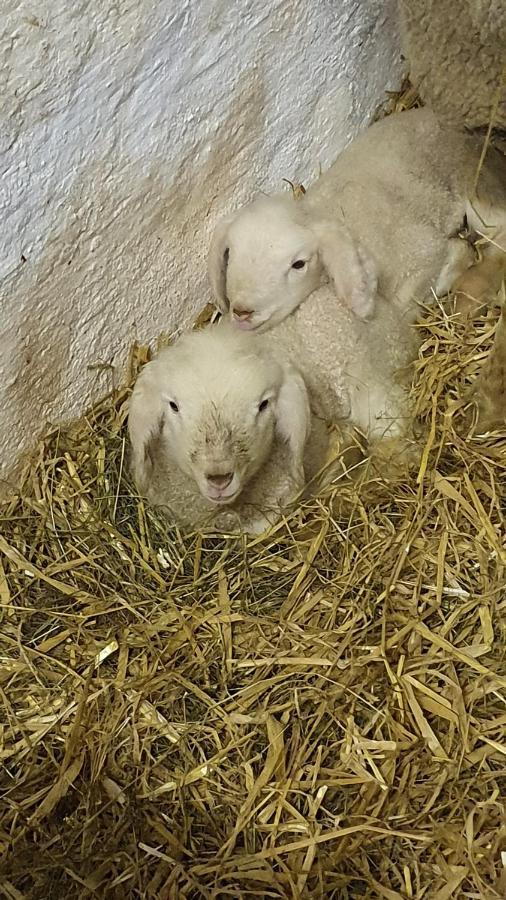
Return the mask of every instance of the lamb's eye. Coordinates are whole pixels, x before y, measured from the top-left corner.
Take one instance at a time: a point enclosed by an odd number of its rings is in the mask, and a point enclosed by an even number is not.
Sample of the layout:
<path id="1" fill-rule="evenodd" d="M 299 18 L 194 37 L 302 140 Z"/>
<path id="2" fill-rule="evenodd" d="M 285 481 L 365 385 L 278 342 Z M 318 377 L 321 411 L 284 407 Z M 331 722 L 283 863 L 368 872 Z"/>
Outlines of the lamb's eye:
<path id="1" fill-rule="evenodd" d="M 179 412 L 179 408 L 178 404 L 174 401 L 170 400 L 169 403 L 170 408 L 174 413 L 178 413 Z"/>
<path id="2" fill-rule="evenodd" d="M 305 260 L 300 259 L 295 261 L 292 264 L 292 268 L 298 270 L 300 270 L 304 268 L 306 264 Z"/>
<path id="3" fill-rule="evenodd" d="M 260 413 L 261 412 L 264 411 L 268 406 L 269 405 L 269 401 L 268 399 L 264 399 L 259 405 L 258 409 Z"/>

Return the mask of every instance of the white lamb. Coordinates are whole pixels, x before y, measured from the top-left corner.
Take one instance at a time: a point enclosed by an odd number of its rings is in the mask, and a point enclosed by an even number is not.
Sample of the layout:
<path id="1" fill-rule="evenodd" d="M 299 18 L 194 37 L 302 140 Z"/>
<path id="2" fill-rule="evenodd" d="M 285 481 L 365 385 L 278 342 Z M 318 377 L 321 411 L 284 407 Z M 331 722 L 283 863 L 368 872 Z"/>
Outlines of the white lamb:
<path id="1" fill-rule="evenodd" d="M 175 523 L 192 528 L 258 533 L 277 520 L 303 487 L 325 463 L 328 441 L 326 425 L 311 414 L 306 386 L 297 369 L 279 353 L 273 355 L 259 336 L 242 334 L 223 321 L 204 330 L 186 334 L 144 367 L 133 390 L 129 412 L 129 431 L 132 448 L 132 470 L 138 487 L 151 503 L 162 508 Z"/>
<path id="2" fill-rule="evenodd" d="M 213 237 L 209 257 L 209 275 L 218 306 L 241 328 L 265 331 L 284 320 L 321 285 L 330 282 L 336 294 L 360 320 L 374 317 L 378 295 L 383 297 L 414 321 L 418 313 L 417 301 L 429 298 L 431 287 L 441 296 L 453 288 L 467 294 L 469 286 L 479 303 L 499 287 L 506 263 L 506 160 L 496 151 L 490 149 L 481 170 L 477 196 L 472 192 L 482 144 L 475 137 L 441 126 L 428 108 L 394 114 L 371 126 L 349 145 L 333 165 L 297 200 L 290 196 L 261 197 L 218 224 Z M 467 271 L 476 259 L 472 246 L 457 235 L 465 223 L 471 232 L 488 237 L 481 263 Z M 316 311 L 311 326 L 319 329 Z"/>

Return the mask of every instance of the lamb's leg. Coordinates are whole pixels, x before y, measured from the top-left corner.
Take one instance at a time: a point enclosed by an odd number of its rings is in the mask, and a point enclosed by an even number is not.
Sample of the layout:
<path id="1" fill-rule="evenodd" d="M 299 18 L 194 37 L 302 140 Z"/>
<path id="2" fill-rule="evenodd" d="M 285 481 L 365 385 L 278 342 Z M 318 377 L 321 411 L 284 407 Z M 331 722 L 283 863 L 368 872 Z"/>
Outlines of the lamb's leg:
<path id="1" fill-rule="evenodd" d="M 406 468 L 418 464 L 421 452 L 421 448 L 416 435 L 416 426 L 409 403 L 407 390 L 399 386 L 390 385 L 390 401 L 383 416 L 378 416 L 375 421 L 371 423 L 368 433 L 368 447 L 370 464 L 374 470 L 384 478 L 391 479 L 405 472 Z"/>
<path id="2" fill-rule="evenodd" d="M 506 333 L 505 306 L 503 306 L 491 351 L 485 363 L 474 387 L 473 394 L 478 410 L 477 426 L 480 431 L 484 431 L 499 427 L 506 423 Z"/>
<path id="3" fill-rule="evenodd" d="M 468 270 L 476 263 L 476 254 L 471 244 L 465 238 L 455 237 L 448 240 L 448 252 L 447 259 L 443 268 L 440 273 L 435 286 L 435 292 L 437 297 L 443 297 L 452 292 L 453 286 L 458 279 L 466 274 Z"/>

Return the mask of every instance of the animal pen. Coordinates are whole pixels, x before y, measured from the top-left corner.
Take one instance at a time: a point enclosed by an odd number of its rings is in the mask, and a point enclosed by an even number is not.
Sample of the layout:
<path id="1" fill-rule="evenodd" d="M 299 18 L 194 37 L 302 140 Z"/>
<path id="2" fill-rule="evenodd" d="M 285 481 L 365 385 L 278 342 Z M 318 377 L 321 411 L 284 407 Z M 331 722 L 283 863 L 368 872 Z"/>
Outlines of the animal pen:
<path id="1" fill-rule="evenodd" d="M 444 302 L 428 312 L 420 325 L 423 341 L 413 372 L 412 399 L 423 437 L 423 454 L 416 466 L 400 463 L 387 476 L 366 460 L 350 478 L 344 476 L 261 537 L 181 534 L 138 497 L 129 477 L 126 420 L 131 384 L 151 353 L 145 345 L 132 347 L 129 380 L 71 423 L 47 431 L 0 510 L 0 688 L 3 710 L 0 740 L 3 791 L 0 809 L 0 894 L 9 900 L 98 897 L 167 898 L 370 898 L 432 900 L 501 898 L 506 895 L 505 792 L 506 432 L 477 434 L 465 400 L 490 350 L 499 317 L 496 308 L 474 323 L 456 322 Z M 417 101 L 409 90 L 392 103 L 397 109 Z"/>

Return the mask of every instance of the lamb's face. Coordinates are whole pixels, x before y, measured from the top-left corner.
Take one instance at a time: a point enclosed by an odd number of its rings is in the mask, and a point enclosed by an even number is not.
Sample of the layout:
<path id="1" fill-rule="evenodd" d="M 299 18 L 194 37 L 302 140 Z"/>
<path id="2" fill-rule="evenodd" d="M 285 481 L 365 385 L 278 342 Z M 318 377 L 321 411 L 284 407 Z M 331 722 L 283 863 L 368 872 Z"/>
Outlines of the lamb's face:
<path id="1" fill-rule="evenodd" d="M 283 321 L 319 286 L 322 272 L 316 239 L 308 228 L 294 221 L 290 206 L 276 198 L 262 198 L 244 209 L 230 225 L 227 238 L 227 249 L 226 292 L 232 323 L 243 330 L 264 331 Z"/>
<path id="2" fill-rule="evenodd" d="M 274 440 L 276 416 L 276 402 L 281 382 L 281 372 L 276 363 L 263 363 L 259 358 L 225 353 L 221 357 L 195 354 L 190 367 L 175 369 L 168 380 L 164 398 L 164 417 L 163 436 L 171 457 L 181 470 L 194 479 L 202 496 L 212 504 L 229 504 L 236 500 L 252 476 L 258 472 L 270 454 Z"/>

